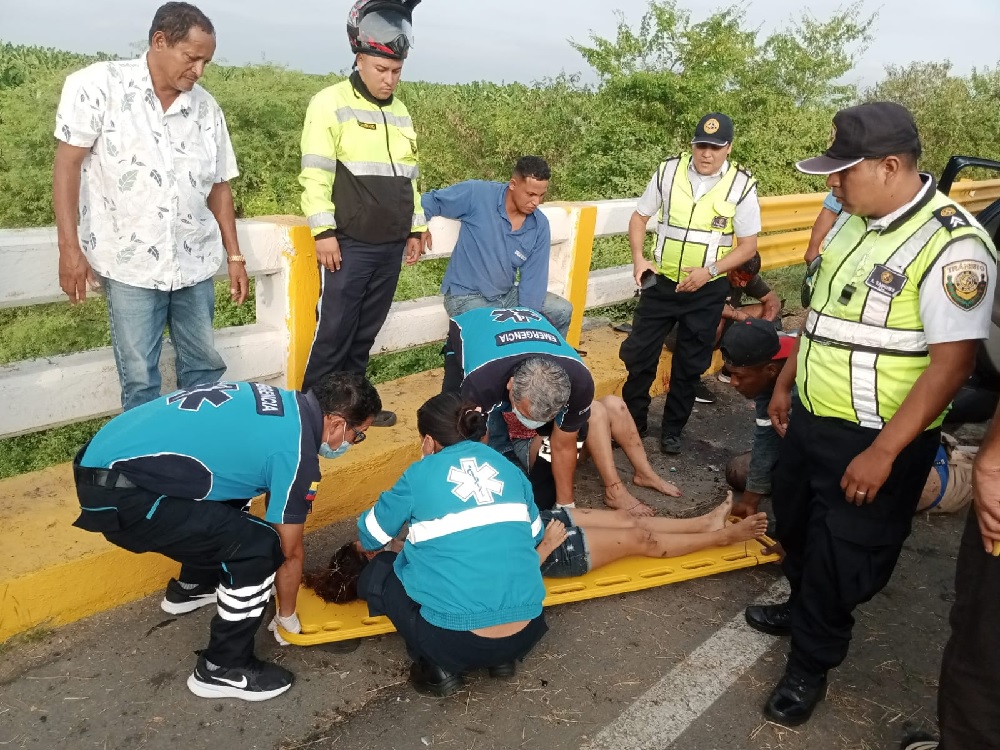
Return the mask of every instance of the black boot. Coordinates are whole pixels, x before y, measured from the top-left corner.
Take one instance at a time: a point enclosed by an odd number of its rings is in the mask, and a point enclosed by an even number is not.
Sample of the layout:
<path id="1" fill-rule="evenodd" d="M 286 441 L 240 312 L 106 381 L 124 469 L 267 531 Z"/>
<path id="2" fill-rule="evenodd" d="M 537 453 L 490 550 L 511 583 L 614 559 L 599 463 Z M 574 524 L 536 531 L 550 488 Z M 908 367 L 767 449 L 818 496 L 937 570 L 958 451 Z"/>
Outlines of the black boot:
<path id="1" fill-rule="evenodd" d="M 766 705 L 764 714 L 774 722 L 787 726 L 797 726 L 808 721 L 819 701 L 825 697 L 827 682 L 825 676 L 808 676 L 786 671 L 772 692 Z"/>
<path id="2" fill-rule="evenodd" d="M 458 691 L 463 685 L 461 675 L 452 674 L 422 658 L 412 663 L 410 671 L 410 680 L 413 686 L 418 692 L 439 697 L 446 697 Z"/>

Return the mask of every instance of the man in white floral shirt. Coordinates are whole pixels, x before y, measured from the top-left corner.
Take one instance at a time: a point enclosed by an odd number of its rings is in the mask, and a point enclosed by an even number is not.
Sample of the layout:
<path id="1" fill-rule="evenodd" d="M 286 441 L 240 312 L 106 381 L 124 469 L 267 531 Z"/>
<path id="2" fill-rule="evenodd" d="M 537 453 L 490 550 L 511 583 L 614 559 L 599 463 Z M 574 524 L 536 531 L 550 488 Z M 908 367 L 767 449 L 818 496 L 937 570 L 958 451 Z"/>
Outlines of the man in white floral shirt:
<path id="1" fill-rule="evenodd" d="M 58 236 L 60 285 L 72 304 L 85 300 L 88 285 L 100 280 L 106 294 L 112 341 L 126 411 L 160 396 L 159 359 L 166 325 L 176 351 L 177 386 L 183 389 L 219 381 L 226 365 L 215 349 L 212 324 L 215 304 L 213 277 L 226 257 L 233 301 L 243 303 L 248 293 L 248 277 L 238 244 L 230 180 L 239 174 L 223 113 L 213 97 L 197 84 L 216 49 L 213 24 L 200 10 L 184 2 L 169 2 L 157 9 L 149 34 L 150 51 L 137 60 L 96 63 L 67 77 L 57 115 L 55 136 L 59 141 L 55 159 L 53 193 Z"/>

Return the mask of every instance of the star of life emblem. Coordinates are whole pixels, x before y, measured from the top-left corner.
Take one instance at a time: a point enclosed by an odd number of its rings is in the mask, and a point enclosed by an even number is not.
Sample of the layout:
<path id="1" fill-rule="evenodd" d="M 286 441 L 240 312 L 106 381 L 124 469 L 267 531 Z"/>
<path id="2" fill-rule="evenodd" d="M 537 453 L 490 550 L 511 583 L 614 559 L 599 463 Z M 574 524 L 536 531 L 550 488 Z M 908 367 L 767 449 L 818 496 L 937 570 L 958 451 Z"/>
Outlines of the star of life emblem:
<path id="1" fill-rule="evenodd" d="M 456 486 L 452 490 L 453 494 L 464 502 L 474 497 L 477 505 L 485 505 L 494 503 L 494 495 L 503 493 L 504 482 L 496 479 L 498 472 L 488 463 L 479 464 L 474 458 L 464 458 L 460 460 L 461 468 L 452 466 L 448 475 L 448 481 Z"/>

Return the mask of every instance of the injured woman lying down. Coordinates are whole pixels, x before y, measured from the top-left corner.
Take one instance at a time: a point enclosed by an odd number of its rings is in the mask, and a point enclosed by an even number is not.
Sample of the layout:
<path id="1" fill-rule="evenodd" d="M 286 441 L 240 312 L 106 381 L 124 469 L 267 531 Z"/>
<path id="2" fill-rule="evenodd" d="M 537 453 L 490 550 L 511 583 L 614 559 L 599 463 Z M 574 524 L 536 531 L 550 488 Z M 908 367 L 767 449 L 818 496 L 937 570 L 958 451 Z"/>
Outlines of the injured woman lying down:
<path id="1" fill-rule="evenodd" d="M 444 697 L 461 688 L 463 672 L 487 668 L 492 677 L 508 677 L 547 630 L 542 610 L 545 591 L 541 578 L 578 576 L 627 556 L 674 557 L 708 548 L 750 540 L 766 533 L 767 515 L 759 513 L 732 525 L 727 524 L 732 497 L 707 515 L 686 519 L 634 517 L 624 511 L 572 508 L 538 512 L 529 482 L 520 468 L 486 445 L 486 416 L 455 394 L 445 393 L 430 398 L 416 413 L 423 458 L 409 467 L 392 489 L 381 494 L 375 505 L 358 519 L 359 540 L 344 545 L 334 554 L 327 569 L 307 574 L 304 581 L 326 601 L 340 603 L 364 598 L 372 615 L 386 615 L 405 641 L 412 663 L 410 677 L 416 690 Z M 409 528 L 402 546 L 393 540 L 407 523 Z"/>

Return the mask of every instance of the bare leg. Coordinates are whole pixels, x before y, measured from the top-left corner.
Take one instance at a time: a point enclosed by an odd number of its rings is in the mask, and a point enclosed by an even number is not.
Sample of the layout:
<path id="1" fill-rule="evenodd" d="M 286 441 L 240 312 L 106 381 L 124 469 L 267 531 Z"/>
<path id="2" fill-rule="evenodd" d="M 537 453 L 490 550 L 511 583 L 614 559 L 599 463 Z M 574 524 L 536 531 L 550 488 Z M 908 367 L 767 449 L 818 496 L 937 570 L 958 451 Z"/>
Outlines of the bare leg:
<path id="1" fill-rule="evenodd" d="M 715 531 L 725 527 L 733 507 L 732 492 L 728 492 L 724 502 L 711 511 L 698 517 L 688 518 L 655 517 L 635 518 L 624 511 L 605 509 L 576 508 L 571 512 L 574 524 L 588 531 L 601 528 L 610 529 L 634 528 L 638 527 L 655 534 L 676 534 Z"/>
<path id="2" fill-rule="evenodd" d="M 665 480 L 655 473 L 650 464 L 634 422 L 623 400 L 617 396 L 606 396 L 598 401 L 603 407 L 607 415 L 612 437 L 622 448 L 634 469 L 633 484 L 653 489 L 667 496 L 679 497 L 681 492 L 675 485 Z"/>
<path id="3" fill-rule="evenodd" d="M 608 413 L 601 401 L 595 401 L 592 405 L 588 433 L 585 444 L 605 487 L 604 503 L 610 508 L 625 510 L 636 516 L 650 516 L 654 514 L 654 510 L 634 497 L 626 488 L 614 463 L 611 442 L 612 433 Z"/>
<path id="4" fill-rule="evenodd" d="M 767 522 L 766 514 L 761 513 L 720 529 L 685 533 L 653 532 L 643 527 L 647 519 L 638 520 L 639 526 L 632 528 L 610 528 L 604 527 L 586 528 L 585 534 L 591 559 L 591 569 L 595 569 L 619 559 L 637 555 L 660 558 L 677 557 L 713 547 L 718 547 L 745 541 L 761 536 L 766 532 Z"/>

